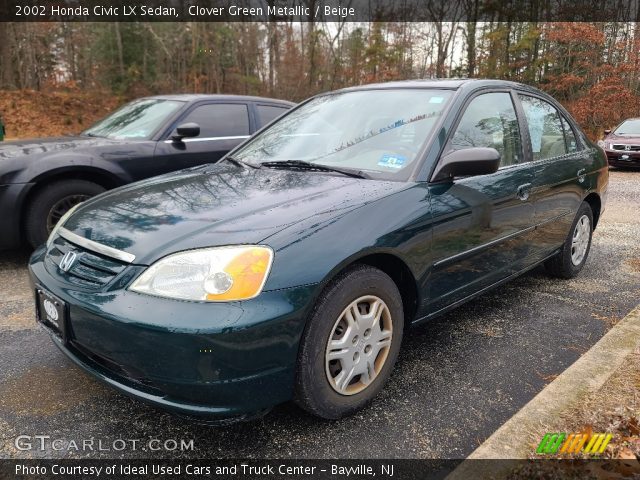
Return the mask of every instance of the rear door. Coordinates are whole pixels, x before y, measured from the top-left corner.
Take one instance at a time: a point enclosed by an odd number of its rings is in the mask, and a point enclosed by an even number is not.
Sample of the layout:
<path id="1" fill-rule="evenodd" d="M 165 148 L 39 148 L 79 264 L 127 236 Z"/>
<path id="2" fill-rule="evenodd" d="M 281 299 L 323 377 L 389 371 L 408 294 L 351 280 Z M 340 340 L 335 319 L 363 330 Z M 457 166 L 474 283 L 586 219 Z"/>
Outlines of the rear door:
<path id="1" fill-rule="evenodd" d="M 532 254 L 535 260 L 541 260 L 553 253 L 565 240 L 583 197 L 584 181 L 591 162 L 588 152 L 580 148 L 575 132 L 567 120 L 558 109 L 544 98 L 528 93 L 519 92 L 518 95 L 526 121 L 529 145 L 532 157 L 532 164 L 535 170 L 532 191 L 535 213 L 536 234 L 532 243 Z"/>
<path id="2" fill-rule="evenodd" d="M 433 313 L 505 278 L 523 268 L 527 261 L 533 228 L 534 209 L 529 197 L 529 190 L 533 180 L 533 171 L 525 155 L 521 136 L 522 126 L 517 115 L 514 95 L 507 90 L 479 94 L 469 102 L 443 152 L 472 147 L 489 147 L 497 149 L 501 155 L 500 169 L 493 174 L 453 179 L 453 183 L 432 184 L 430 188 L 433 217 L 433 263 L 430 285 L 430 312 Z"/>
<path id="3" fill-rule="evenodd" d="M 225 154 L 249 137 L 252 129 L 248 103 L 243 102 L 213 102 L 209 103 L 199 103 L 190 108 L 171 128 L 165 136 L 158 144 L 155 155 L 158 160 L 169 158 L 176 170 L 207 163 L 214 163 L 221 159 Z M 171 137 L 179 125 L 192 122 L 200 125 L 200 135 L 193 138 L 185 138 L 181 141 L 173 141 Z"/>

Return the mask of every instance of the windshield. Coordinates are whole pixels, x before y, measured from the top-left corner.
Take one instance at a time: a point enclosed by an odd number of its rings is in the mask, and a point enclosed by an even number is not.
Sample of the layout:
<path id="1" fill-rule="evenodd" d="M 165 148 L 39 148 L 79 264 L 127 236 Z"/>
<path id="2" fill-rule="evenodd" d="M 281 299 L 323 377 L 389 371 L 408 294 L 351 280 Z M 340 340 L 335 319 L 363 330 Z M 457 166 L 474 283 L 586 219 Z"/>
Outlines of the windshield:
<path id="1" fill-rule="evenodd" d="M 640 119 L 631 119 L 625 121 L 617 127 L 618 128 L 613 132 L 618 135 L 640 135 Z"/>
<path id="2" fill-rule="evenodd" d="M 408 179 L 419 151 L 434 127 L 452 93 L 447 90 L 398 89 L 394 90 L 370 90 L 336 93 L 316 97 L 283 117 L 241 149 L 233 153 L 234 159 L 255 164 L 259 163 L 292 160 L 310 162 L 315 164 L 362 172 L 389 179 Z"/>
<path id="3" fill-rule="evenodd" d="M 155 132 L 168 118 L 182 106 L 185 102 L 157 99 L 143 99 L 129 103 L 84 132 L 83 135 L 105 137 L 115 139 L 150 139 Z"/>

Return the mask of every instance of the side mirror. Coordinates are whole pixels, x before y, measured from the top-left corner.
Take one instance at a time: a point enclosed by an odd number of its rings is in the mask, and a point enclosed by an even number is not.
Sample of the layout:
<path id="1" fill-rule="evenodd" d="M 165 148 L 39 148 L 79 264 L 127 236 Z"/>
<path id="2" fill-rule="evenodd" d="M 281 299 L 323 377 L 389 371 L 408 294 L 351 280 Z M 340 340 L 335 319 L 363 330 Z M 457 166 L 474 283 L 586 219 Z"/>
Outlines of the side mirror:
<path id="1" fill-rule="evenodd" d="M 609 135 L 611 133 L 611 129 L 605 129 L 604 132 L 605 135 Z"/>
<path id="2" fill-rule="evenodd" d="M 187 123 L 179 125 L 176 129 L 176 134 L 172 135 L 172 140 L 177 142 L 181 142 L 183 138 L 187 138 L 196 137 L 200 134 L 200 128 L 198 124 L 194 123 Z"/>
<path id="3" fill-rule="evenodd" d="M 500 154 L 496 149 L 492 148 L 473 147 L 465 149 L 451 151 L 442 157 L 432 178 L 432 181 L 452 180 L 455 176 L 467 176 L 491 174 L 497 171 L 500 163 Z"/>

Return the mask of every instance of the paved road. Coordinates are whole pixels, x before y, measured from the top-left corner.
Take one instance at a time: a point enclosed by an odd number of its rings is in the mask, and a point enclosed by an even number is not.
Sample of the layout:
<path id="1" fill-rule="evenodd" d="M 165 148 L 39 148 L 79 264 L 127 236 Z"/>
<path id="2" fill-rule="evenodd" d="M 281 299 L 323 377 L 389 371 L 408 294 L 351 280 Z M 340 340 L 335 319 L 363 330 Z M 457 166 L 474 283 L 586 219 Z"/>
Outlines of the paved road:
<path id="1" fill-rule="evenodd" d="M 198 425 L 140 404 L 97 383 L 66 360 L 34 324 L 32 304 L 25 271 L 26 253 L 10 252 L 0 253 L 0 283 L 3 295 L 0 305 L 0 457 L 15 456 L 61 457 L 65 456 L 122 457 L 185 456 L 215 458 L 235 457 L 352 458 L 461 458 L 468 454 L 491 433 L 599 339 L 617 321 L 633 308 L 640 297 L 640 172 L 612 171 L 608 207 L 595 236 L 590 258 L 580 277 L 570 281 L 550 280 L 541 268 L 412 332 L 407 337 L 397 369 L 388 387 L 370 408 L 356 416 L 339 422 L 318 421 L 290 404 L 280 406 L 262 420 L 222 428 Z M 148 448 L 148 438 L 194 440 L 194 450 L 163 452 L 127 449 L 114 452 L 114 439 L 139 440 L 138 447 Z M 47 441 L 45 450 L 19 451 L 13 446 L 16 435 L 50 435 L 52 439 L 62 439 L 55 451 Z M 112 451 L 68 451 L 69 442 L 93 438 Z"/>

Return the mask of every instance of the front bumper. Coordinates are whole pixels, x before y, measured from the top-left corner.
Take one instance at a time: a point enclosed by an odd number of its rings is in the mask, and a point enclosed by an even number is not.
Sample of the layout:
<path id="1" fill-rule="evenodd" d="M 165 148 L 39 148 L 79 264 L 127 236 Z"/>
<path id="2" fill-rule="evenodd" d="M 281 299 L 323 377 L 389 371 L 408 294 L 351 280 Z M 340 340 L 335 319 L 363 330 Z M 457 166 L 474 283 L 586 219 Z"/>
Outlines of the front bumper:
<path id="1" fill-rule="evenodd" d="M 208 420 L 249 417 L 290 399 L 292 395 L 298 345 L 315 288 L 310 286 L 264 292 L 255 299 L 241 302 L 221 303 L 184 302 L 148 296 L 125 290 L 86 291 L 65 281 L 60 272 L 50 272 L 44 261 L 44 248 L 40 248 L 32 255 L 29 268 L 34 291 L 38 284 L 67 303 L 67 335 L 65 341 L 50 330 L 53 341 L 59 349 L 91 375 L 124 393 L 151 404 L 180 414 L 203 417 Z"/>
<path id="2" fill-rule="evenodd" d="M 619 167 L 640 167 L 640 152 L 632 151 L 615 150 L 605 149 L 609 165 Z"/>

